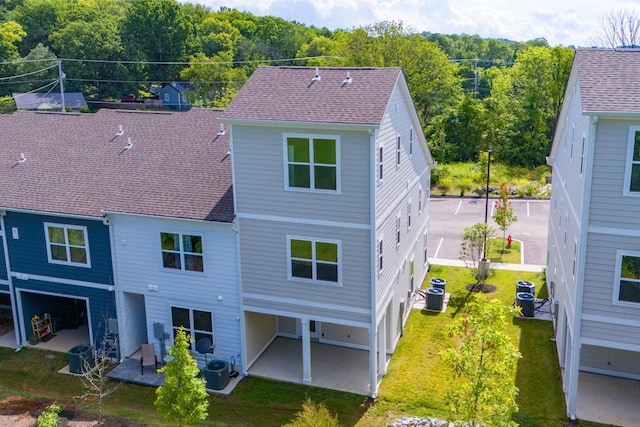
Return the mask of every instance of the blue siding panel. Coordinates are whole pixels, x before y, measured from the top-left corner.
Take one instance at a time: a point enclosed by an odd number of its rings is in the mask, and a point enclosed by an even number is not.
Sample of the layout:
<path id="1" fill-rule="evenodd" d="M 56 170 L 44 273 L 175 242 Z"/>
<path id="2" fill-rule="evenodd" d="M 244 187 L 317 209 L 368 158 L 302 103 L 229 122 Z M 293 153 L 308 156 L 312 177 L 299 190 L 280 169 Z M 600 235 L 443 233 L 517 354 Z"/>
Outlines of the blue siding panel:
<path id="1" fill-rule="evenodd" d="M 4 249 L 4 244 L 2 240 L 0 240 L 0 280 L 7 280 L 8 278 L 7 270 L 6 265 Z"/>
<path id="2" fill-rule="evenodd" d="M 14 239 L 12 234 L 7 235 L 7 242 L 9 251 L 10 267 L 12 271 L 30 274 L 106 284 L 112 284 L 112 264 L 108 226 L 98 221 L 23 213 L 7 212 L 5 219 L 5 223 L 8 230 L 15 226 L 18 231 L 18 239 Z M 91 268 L 48 263 L 44 224 L 45 222 L 74 225 L 87 227 L 87 236 L 91 264 Z"/>

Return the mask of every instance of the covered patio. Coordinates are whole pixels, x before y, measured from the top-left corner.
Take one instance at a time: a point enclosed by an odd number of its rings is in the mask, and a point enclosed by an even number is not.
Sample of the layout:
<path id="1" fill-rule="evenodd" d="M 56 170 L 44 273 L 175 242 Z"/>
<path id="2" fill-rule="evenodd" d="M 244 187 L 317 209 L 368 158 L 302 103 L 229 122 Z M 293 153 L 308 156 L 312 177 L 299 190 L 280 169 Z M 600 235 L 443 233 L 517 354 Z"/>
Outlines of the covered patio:
<path id="1" fill-rule="evenodd" d="M 364 395 L 369 395 L 369 355 L 368 351 L 320 343 L 316 341 L 311 341 L 311 385 L 314 386 L 349 392 Z M 248 371 L 249 376 L 262 377 L 295 383 L 303 384 L 302 342 L 296 339 L 277 337 L 258 358 Z"/>

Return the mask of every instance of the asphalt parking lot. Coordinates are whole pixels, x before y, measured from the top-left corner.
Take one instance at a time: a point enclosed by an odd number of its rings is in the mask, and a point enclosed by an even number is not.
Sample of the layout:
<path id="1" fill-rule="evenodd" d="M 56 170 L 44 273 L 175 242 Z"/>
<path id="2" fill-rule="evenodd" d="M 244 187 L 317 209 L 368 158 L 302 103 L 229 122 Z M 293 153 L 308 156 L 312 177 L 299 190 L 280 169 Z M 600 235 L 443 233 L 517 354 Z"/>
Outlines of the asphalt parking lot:
<path id="1" fill-rule="evenodd" d="M 462 241 L 461 237 L 465 227 L 478 223 L 484 222 L 486 198 L 431 198 L 429 202 L 429 216 L 428 255 L 430 259 L 445 259 L 458 260 Z M 546 264 L 546 255 L 549 207 L 549 200 L 538 200 L 510 199 L 518 220 L 509 227 L 506 233 L 522 243 L 524 264 L 542 265 Z M 496 228 L 498 237 L 502 237 L 502 232 L 492 218 L 495 199 L 490 198 L 488 206 L 488 223 Z"/>

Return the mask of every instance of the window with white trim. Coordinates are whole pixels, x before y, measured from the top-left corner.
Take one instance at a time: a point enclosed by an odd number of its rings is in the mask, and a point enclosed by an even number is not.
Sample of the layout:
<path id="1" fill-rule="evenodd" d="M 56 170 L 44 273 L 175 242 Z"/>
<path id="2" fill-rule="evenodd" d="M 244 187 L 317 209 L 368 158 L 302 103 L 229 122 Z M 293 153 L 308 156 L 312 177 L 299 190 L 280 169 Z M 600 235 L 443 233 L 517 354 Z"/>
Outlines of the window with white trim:
<path id="1" fill-rule="evenodd" d="M 421 213 L 422 211 L 423 203 L 423 199 L 422 186 L 420 186 L 418 190 L 418 213 Z"/>
<path id="2" fill-rule="evenodd" d="M 411 221 L 412 205 L 411 201 L 408 201 L 407 206 L 407 229 L 409 230 L 411 227 Z"/>
<path id="3" fill-rule="evenodd" d="M 383 269 L 383 239 L 381 238 L 378 242 L 378 272 L 381 273 Z"/>
<path id="4" fill-rule="evenodd" d="M 574 243 L 574 249 L 572 267 L 572 276 L 575 277 L 577 270 L 577 255 L 578 244 L 577 239 Z"/>
<path id="5" fill-rule="evenodd" d="M 170 102 L 170 95 L 169 93 L 165 93 L 164 96 L 164 101 L 166 102 Z"/>
<path id="6" fill-rule="evenodd" d="M 423 265 L 426 266 L 428 262 L 428 236 L 426 230 L 423 234 Z"/>
<path id="7" fill-rule="evenodd" d="M 629 133 L 626 162 L 624 188 L 624 195 L 640 195 L 640 126 L 631 126 Z"/>
<path id="8" fill-rule="evenodd" d="M 177 233 L 160 232 L 161 244 L 162 262 L 164 268 L 200 272 L 204 272 L 203 259 L 202 236 Z"/>
<path id="9" fill-rule="evenodd" d="M 288 271 L 289 279 L 333 284 L 337 284 L 341 283 L 341 245 L 339 241 L 324 240 L 302 237 L 288 236 L 287 240 L 288 250 Z"/>
<path id="10" fill-rule="evenodd" d="M 409 156 L 412 156 L 413 152 L 413 145 L 414 135 L 413 128 L 410 128 L 409 131 Z"/>
<path id="11" fill-rule="evenodd" d="M 399 135 L 397 135 L 396 144 L 396 162 L 397 166 L 400 165 L 401 157 L 401 136 Z"/>
<path id="12" fill-rule="evenodd" d="M 633 303 L 640 303 L 640 253 L 625 253 L 618 250 L 616 262 L 616 280 L 614 288 L 615 292 L 614 297 L 614 302 Z"/>
<path id="13" fill-rule="evenodd" d="M 287 189 L 320 191 L 327 192 L 338 192 L 340 188 L 339 136 L 290 134 L 284 134 L 284 144 L 286 164 L 285 179 L 285 185 Z"/>
<path id="14" fill-rule="evenodd" d="M 414 259 L 412 258 L 409 263 L 409 289 L 412 293 L 414 290 L 414 268 L 415 266 Z"/>
<path id="15" fill-rule="evenodd" d="M 580 166 L 580 175 L 582 175 L 584 171 L 585 156 L 586 144 L 586 136 L 583 132 L 582 141 L 581 155 Z"/>
<path id="16" fill-rule="evenodd" d="M 202 339 L 208 339 L 213 345 L 213 316 L 212 312 L 193 309 L 190 308 L 176 307 L 171 306 L 171 311 L 173 335 L 174 339 L 181 326 L 187 334 L 191 337 L 190 344 L 192 351 L 196 351 L 196 344 Z"/>
<path id="17" fill-rule="evenodd" d="M 384 149 L 383 145 L 380 145 L 378 151 L 379 151 L 378 156 L 378 177 L 380 182 L 382 182 L 383 178 L 384 160 Z"/>
<path id="18" fill-rule="evenodd" d="M 90 267 L 90 258 L 87 231 L 87 227 L 67 224 L 45 223 L 44 222 L 48 261 L 51 263 L 86 267 Z"/>
<path id="19" fill-rule="evenodd" d="M 399 214 L 396 218 L 396 242 L 398 246 L 400 244 L 401 236 L 401 217 Z"/>

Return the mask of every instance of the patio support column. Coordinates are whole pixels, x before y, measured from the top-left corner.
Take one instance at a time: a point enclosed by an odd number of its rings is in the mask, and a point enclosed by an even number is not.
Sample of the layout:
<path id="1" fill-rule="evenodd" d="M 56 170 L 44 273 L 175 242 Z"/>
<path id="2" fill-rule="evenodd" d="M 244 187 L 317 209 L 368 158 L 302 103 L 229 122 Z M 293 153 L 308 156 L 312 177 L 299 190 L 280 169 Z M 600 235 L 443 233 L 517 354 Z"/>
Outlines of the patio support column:
<path id="1" fill-rule="evenodd" d="M 376 352 L 377 346 L 377 333 L 376 335 L 377 327 L 373 323 L 369 329 L 369 361 L 370 365 L 369 369 L 370 379 L 370 397 L 375 397 L 377 390 L 377 350 Z"/>
<path id="2" fill-rule="evenodd" d="M 303 384 L 307 385 L 311 384 L 311 360 L 310 337 L 310 323 L 308 319 L 301 319 L 302 339 L 302 351 L 303 373 Z"/>
<path id="3" fill-rule="evenodd" d="M 378 328 L 378 334 L 377 338 L 378 343 L 377 347 L 378 361 L 378 371 L 379 375 L 386 375 L 386 316 L 381 319 Z"/>
<path id="4" fill-rule="evenodd" d="M 577 406 L 578 384 L 579 370 L 580 360 L 581 344 L 574 336 L 571 345 L 571 350 L 568 382 L 568 400 L 567 407 L 568 417 L 573 420 L 577 418 Z"/>

